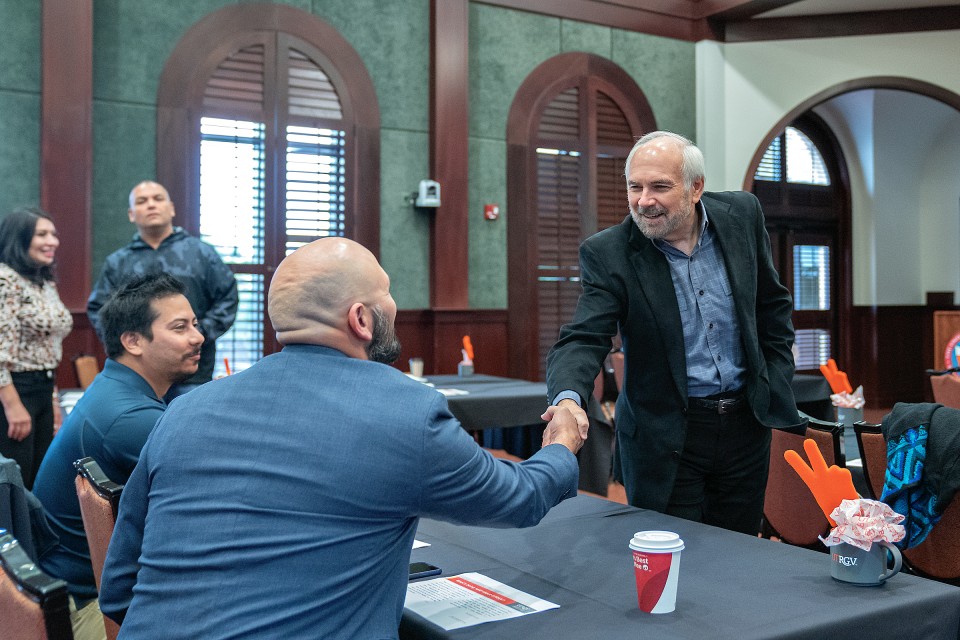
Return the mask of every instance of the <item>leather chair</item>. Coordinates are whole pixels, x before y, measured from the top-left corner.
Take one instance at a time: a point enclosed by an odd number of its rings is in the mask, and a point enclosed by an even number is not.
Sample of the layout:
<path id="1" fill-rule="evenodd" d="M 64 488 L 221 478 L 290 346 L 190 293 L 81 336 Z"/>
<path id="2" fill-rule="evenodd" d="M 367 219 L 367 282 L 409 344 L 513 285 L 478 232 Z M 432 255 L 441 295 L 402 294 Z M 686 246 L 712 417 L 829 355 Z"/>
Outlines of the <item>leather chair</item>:
<path id="1" fill-rule="evenodd" d="M 77 473 L 75 484 L 88 543 L 96 585 L 99 591 L 105 558 L 116 520 L 123 486 L 109 480 L 95 460 L 89 456 L 73 462 Z M 104 620 L 107 636 L 111 640 L 116 637 L 120 627 L 112 620 L 104 615 Z"/>
<path id="2" fill-rule="evenodd" d="M 911 573 L 936 580 L 960 586 L 960 499 L 955 498 L 945 510 L 940 520 L 920 545 L 903 551 L 904 565 Z M 865 477 L 875 500 L 879 500 L 883 489 L 887 465 L 887 449 L 880 425 L 863 422 L 859 422 L 854 425 L 863 464 Z"/>
<path id="3" fill-rule="evenodd" d="M 798 452 L 806 460 L 802 442 L 809 437 L 815 441 L 828 466 L 834 465 L 845 466 L 841 445 L 843 425 L 809 418 L 804 435 L 781 430 L 772 430 L 770 465 L 764 503 L 762 537 L 775 538 L 790 544 L 825 552 L 826 548 L 818 538 L 830 532 L 831 526 L 818 505 L 811 491 L 783 457 L 785 451 L 791 449 Z"/>
<path id="4" fill-rule="evenodd" d="M 13 536 L 0 529 L 0 635 L 6 640 L 72 640 L 73 636 L 71 627 L 67 586 L 63 580 L 55 579 L 44 572 L 32 562 L 18 542 Z"/>

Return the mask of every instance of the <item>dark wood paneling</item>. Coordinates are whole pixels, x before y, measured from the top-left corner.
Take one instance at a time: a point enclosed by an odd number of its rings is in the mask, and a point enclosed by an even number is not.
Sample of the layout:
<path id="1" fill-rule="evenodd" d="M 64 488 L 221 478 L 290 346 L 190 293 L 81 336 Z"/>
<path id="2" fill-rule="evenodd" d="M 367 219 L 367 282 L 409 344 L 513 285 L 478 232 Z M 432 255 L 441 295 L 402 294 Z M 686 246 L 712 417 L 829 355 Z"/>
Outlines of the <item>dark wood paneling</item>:
<path id="1" fill-rule="evenodd" d="M 868 408 L 890 408 L 897 402 L 917 402 L 932 401 L 932 394 L 925 370 L 932 367 L 941 368 L 933 356 L 934 346 L 934 311 L 945 309 L 932 306 L 912 305 L 908 306 L 853 307 L 851 322 L 850 358 L 848 363 L 838 362 L 840 368 L 846 371 L 853 385 L 863 385 Z M 950 307 L 945 310 L 954 310 L 958 307 Z"/>
<path id="2" fill-rule="evenodd" d="M 63 356 L 56 372 L 57 385 L 62 389 L 80 387 L 73 364 L 73 359 L 80 355 L 96 355 L 101 369 L 105 360 L 105 355 L 102 345 L 89 321 L 85 311 L 77 311 L 71 313 L 73 320 L 73 329 L 63 342 Z"/>
<path id="3" fill-rule="evenodd" d="M 395 366 L 402 370 L 407 370 L 409 357 L 421 357 L 425 362 L 424 370 L 426 374 L 447 374 L 456 373 L 458 364 L 461 359 L 462 337 L 469 334 L 475 350 L 475 369 L 477 373 L 507 376 L 507 310 L 482 309 L 481 310 L 402 310 L 397 313 L 396 330 L 404 348 Z"/>
<path id="4" fill-rule="evenodd" d="M 468 0 L 431 0 L 431 15 L 430 177 L 441 184 L 441 206 L 427 213 L 431 218 L 430 254 L 431 258 L 430 306 L 437 309 L 464 309 L 468 307 L 468 218 L 469 94 L 468 78 L 469 4 Z"/>
<path id="5" fill-rule="evenodd" d="M 63 301 L 70 310 L 83 310 L 89 293 L 92 248 L 91 220 L 92 182 L 93 0 L 45 0 L 42 4 L 42 72 L 40 198 L 42 208 L 51 213 L 62 241 L 57 253 L 59 290 Z"/>

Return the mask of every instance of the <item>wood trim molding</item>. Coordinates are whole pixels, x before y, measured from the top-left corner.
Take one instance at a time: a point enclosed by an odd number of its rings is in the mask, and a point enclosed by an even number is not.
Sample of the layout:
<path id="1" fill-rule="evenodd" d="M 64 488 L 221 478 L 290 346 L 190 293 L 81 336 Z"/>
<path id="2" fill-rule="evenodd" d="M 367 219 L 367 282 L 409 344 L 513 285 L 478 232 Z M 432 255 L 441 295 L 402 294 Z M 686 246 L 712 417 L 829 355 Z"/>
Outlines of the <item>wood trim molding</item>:
<path id="1" fill-rule="evenodd" d="M 84 311 L 91 284 L 92 245 L 91 216 L 93 160 L 92 138 L 93 84 L 93 0 L 72 0 L 68 2 L 44 0 L 42 4 L 42 56 L 40 180 L 40 206 L 52 215 L 61 237 L 68 240 L 59 246 L 57 258 L 59 264 L 69 266 L 58 271 L 59 291 L 64 304 L 73 311 Z"/>
<path id="2" fill-rule="evenodd" d="M 758 18 L 728 21 L 717 28 L 719 39 L 728 43 L 807 38 L 822 38 L 960 29 L 960 5 L 949 6 L 833 14 L 774 18 Z"/>
<path id="3" fill-rule="evenodd" d="M 558 0 L 475 0 L 482 4 L 575 20 L 609 27 L 689 41 L 695 41 L 710 37 L 707 22 L 696 18 L 695 4 L 690 2 L 688 11 L 682 11 L 686 5 L 676 2 L 644 2 L 642 7 L 636 1 L 629 6 L 602 0 L 578 0 L 574 2 Z"/>
<path id="4" fill-rule="evenodd" d="M 437 309 L 463 309 L 468 308 L 469 238 L 466 232 L 469 224 L 468 185 L 469 139 L 469 0 L 431 0 L 430 125 L 429 137 L 431 177 L 441 184 L 441 206 L 430 212 L 430 306 Z"/>

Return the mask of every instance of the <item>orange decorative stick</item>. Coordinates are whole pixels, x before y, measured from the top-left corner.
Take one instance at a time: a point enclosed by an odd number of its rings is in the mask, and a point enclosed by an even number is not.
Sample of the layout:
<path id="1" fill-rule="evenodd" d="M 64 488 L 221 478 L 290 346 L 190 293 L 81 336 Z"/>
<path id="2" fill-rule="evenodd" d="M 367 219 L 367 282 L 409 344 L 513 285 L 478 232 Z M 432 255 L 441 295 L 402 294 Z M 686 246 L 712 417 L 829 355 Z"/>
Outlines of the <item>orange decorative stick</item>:
<path id="1" fill-rule="evenodd" d="M 468 335 L 463 337 L 463 346 L 467 359 L 472 362 L 474 358 L 474 352 L 471 341 L 470 337 Z"/>
<path id="2" fill-rule="evenodd" d="M 228 359 L 229 358 L 225 357 L 224 356 L 223 361 L 225 368 L 226 374 L 227 376 L 231 375 L 231 371 Z"/>
<path id="3" fill-rule="evenodd" d="M 784 452 L 784 458 L 797 473 L 812 492 L 818 504 L 832 526 L 836 526 L 836 522 L 832 519 L 831 513 L 844 499 L 857 500 L 859 495 L 854 487 L 850 470 L 833 465 L 828 468 L 822 454 L 813 439 L 805 439 L 803 445 L 810 463 L 809 467 L 796 451 L 788 450 Z"/>

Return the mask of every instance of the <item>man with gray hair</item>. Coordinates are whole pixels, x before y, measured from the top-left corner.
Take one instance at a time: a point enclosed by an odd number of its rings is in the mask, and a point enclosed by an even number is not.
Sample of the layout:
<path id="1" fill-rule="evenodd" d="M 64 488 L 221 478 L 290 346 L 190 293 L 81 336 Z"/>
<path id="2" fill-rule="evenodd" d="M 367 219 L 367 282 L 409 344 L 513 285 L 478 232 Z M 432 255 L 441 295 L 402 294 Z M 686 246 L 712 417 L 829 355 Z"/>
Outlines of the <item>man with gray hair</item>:
<path id="1" fill-rule="evenodd" d="M 620 332 L 625 358 L 625 379 L 616 409 L 618 464 L 614 474 L 623 480 L 630 504 L 753 535 L 759 532 L 768 467 L 770 428 L 787 428 L 801 423 L 790 383 L 794 370 L 791 296 L 775 272 L 760 204 L 752 194 L 741 192 L 705 193 L 703 153 L 690 141 L 674 133 L 657 131 L 640 138 L 626 159 L 625 170 L 630 213 L 621 224 L 589 237 L 579 249 L 582 292 L 571 322 L 561 329 L 559 340 L 548 355 L 548 394 L 554 404 L 572 409 L 582 425 L 588 422 L 583 409 L 613 336 Z"/>

